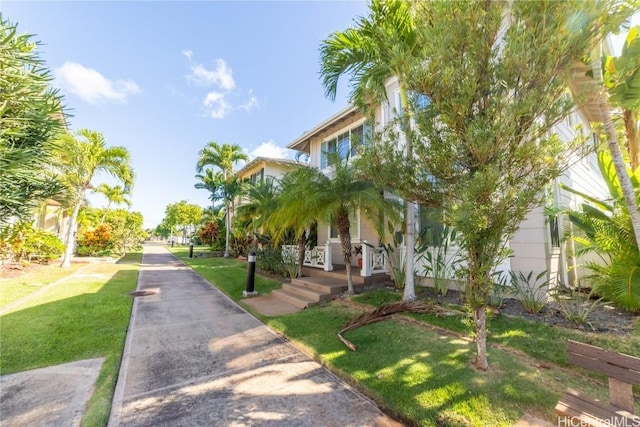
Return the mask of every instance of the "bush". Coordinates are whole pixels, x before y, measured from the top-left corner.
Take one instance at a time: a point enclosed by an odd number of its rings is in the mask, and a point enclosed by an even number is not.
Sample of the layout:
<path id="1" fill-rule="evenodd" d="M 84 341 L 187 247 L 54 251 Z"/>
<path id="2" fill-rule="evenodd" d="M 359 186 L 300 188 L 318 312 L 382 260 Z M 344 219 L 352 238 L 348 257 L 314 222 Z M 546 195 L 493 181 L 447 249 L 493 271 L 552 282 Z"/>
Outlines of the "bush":
<path id="1" fill-rule="evenodd" d="M 35 259 L 47 262 L 60 257 L 64 251 L 64 244 L 54 234 L 38 228 L 34 228 L 31 224 L 25 222 L 21 222 L 16 224 L 5 227 L 0 232 L 0 259 L 12 262 L 29 262 Z"/>
<path id="2" fill-rule="evenodd" d="M 210 221 L 204 225 L 198 230 L 197 235 L 201 243 L 212 246 L 213 247 L 220 239 L 220 231 L 219 226 L 216 222 Z"/>
<path id="3" fill-rule="evenodd" d="M 79 242 L 77 251 L 78 255 L 98 256 L 110 254 L 113 247 L 111 240 L 111 227 L 108 225 L 101 225 L 92 230 L 85 232 Z"/>

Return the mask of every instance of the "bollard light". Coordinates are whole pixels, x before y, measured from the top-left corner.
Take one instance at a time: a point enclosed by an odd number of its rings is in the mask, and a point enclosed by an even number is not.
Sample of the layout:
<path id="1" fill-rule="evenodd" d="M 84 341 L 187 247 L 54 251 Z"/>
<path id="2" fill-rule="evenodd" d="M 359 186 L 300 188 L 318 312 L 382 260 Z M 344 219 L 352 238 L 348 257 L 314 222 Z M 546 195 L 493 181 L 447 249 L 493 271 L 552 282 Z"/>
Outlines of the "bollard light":
<path id="1" fill-rule="evenodd" d="M 256 253 L 252 251 L 248 256 L 248 264 L 247 279 L 246 288 L 242 295 L 245 297 L 249 297 L 258 295 L 258 292 L 254 290 L 255 284 L 255 279 L 256 257 Z"/>

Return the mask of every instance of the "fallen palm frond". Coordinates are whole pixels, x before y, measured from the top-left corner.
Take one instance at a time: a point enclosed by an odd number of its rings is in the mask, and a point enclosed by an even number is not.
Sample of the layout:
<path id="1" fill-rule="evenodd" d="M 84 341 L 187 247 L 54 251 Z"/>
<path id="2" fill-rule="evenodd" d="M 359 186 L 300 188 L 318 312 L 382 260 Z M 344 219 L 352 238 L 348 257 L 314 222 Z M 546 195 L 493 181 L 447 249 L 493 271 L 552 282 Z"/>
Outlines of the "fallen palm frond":
<path id="1" fill-rule="evenodd" d="M 399 301 L 397 302 L 387 303 L 380 306 L 376 309 L 370 312 L 364 313 L 350 320 L 337 335 L 340 340 L 352 351 L 356 351 L 356 346 L 351 342 L 343 337 L 342 334 L 347 331 L 368 324 L 384 320 L 389 317 L 396 314 L 406 312 L 423 313 L 427 313 L 439 316 L 443 316 L 464 315 L 459 311 L 444 308 L 436 304 L 419 301 Z"/>

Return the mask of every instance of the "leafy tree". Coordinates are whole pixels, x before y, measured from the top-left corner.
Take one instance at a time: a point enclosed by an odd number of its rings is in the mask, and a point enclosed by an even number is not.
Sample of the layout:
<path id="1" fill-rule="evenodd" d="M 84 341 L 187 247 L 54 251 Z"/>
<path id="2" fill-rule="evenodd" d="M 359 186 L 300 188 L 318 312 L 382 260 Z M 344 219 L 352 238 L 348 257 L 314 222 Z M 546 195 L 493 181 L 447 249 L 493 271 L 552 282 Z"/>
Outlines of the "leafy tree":
<path id="1" fill-rule="evenodd" d="M 589 203 L 582 203 L 580 211 L 569 211 L 568 216 L 574 227 L 575 235 L 571 237 L 579 244 L 578 254 L 594 253 L 599 256 L 598 260 L 587 261 L 586 266 L 592 272 L 587 278 L 597 293 L 621 307 L 633 311 L 640 311 L 640 253 L 631 228 L 631 223 L 618 178 L 612 161 L 611 154 L 607 151 L 599 151 L 598 162 L 601 173 L 611 194 L 609 200 L 600 200 L 572 189 L 567 189 L 585 198 Z M 636 200 L 640 201 L 640 168 L 634 171 L 628 170 L 634 189 Z"/>
<path id="2" fill-rule="evenodd" d="M 216 167 L 220 169 L 223 181 L 228 181 L 232 179 L 233 167 L 238 161 L 250 159 L 242 150 L 240 146 L 236 145 L 224 144 L 220 145 L 214 141 L 210 141 L 199 153 L 199 158 L 197 164 L 197 171 L 202 172 L 207 166 Z M 231 198 L 228 190 L 239 189 L 238 185 L 229 185 L 223 191 L 226 195 L 226 214 L 225 225 L 226 229 L 225 234 L 225 257 L 229 257 L 230 215 L 231 206 L 236 193 Z"/>
<path id="3" fill-rule="evenodd" d="M 443 223 L 457 229 L 459 245 L 466 255 L 466 266 L 460 266 L 466 280 L 466 297 L 473 314 L 477 347 L 476 366 L 485 371 L 488 367 L 486 348 L 486 307 L 492 284 L 492 271 L 508 254 L 505 245 L 530 210 L 542 202 L 544 186 L 568 167 L 568 161 L 582 151 L 582 140 L 562 142 L 552 128 L 574 108 L 566 89 L 570 69 L 610 30 L 617 27 L 633 10 L 618 1 L 585 2 L 515 1 L 453 2 L 438 1 L 409 3 L 413 11 L 420 54 L 413 58 L 414 67 L 407 82 L 407 89 L 429 96 L 431 103 L 426 110 L 414 111 L 415 125 L 414 157 L 408 158 L 397 151 L 395 133 L 389 129 L 362 157 L 369 160 L 368 169 L 375 180 L 390 187 L 402 197 L 441 210 Z"/>
<path id="4" fill-rule="evenodd" d="M 339 78 L 346 74 L 351 76 L 350 84 L 353 88 L 349 100 L 366 113 L 373 114 L 379 103 L 387 100 L 386 83 L 390 77 L 397 77 L 402 110 L 401 115 L 403 128 L 406 134 L 405 147 L 407 157 L 412 158 L 412 122 L 408 96 L 405 83 L 412 66 L 411 58 L 415 57 L 420 47 L 416 38 L 414 19 L 407 3 L 399 0 L 371 0 L 369 16 L 359 18 L 352 27 L 342 32 L 335 32 L 321 43 L 321 74 L 326 94 L 330 99 L 335 100 Z M 405 227 L 406 256 L 404 300 L 415 300 L 414 273 L 415 217 L 415 205 L 412 199 L 406 200 Z"/>
<path id="5" fill-rule="evenodd" d="M 210 243 L 210 244 L 213 249 L 215 242 L 220 238 L 220 230 L 219 226 L 217 222 L 210 221 L 205 223 L 198 231 L 198 236 L 201 242 L 206 242 Z"/>
<path id="6" fill-rule="evenodd" d="M 107 199 L 108 202 L 101 219 L 101 224 L 103 223 L 110 208 L 112 204 L 119 205 L 124 204 L 131 208 L 131 200 L 126 196 L 130 195 L 130 191 L 125 190 L 123 186 L 119 185 L 111 186 L 102 182 L 94 191 L 103 194 Z"/>
<path id="7" fill-rule="evenodd" d="M 16 25 L 12 24 L 0 14 L 0 91 L 1 95 L 0 110 L 0 179 L 0 224 L 4 224 L 13 217 L 28 219 L 40 202 L 61 192 L 63 187 L 53 176 L 50 166 L 52 160 L 53 140 L 58 133 L 64 130 L 61 100 L 57 92 L 50 87 L 52 76 L 37 52 L 38 43 L 32 41 L 31 36 L 18 34 Z"/>
<path id="8" fill-rule="evenodd" d="M 202 208 L 195 204 L 190 204 L 184 200 L 170 205 L 168 205 L 165 212 L 165 218 L 163 222 L 173 230 L 174 228 L 182 231 L 183 237 L 183 242 L 185 244 L 188 230 L 195 230 L 196 225 L 202 221 Z"/>
<path id="9" fill-rule="evenodd" d="M 340 159 L 337 153 L 331 153 L 327 156 L 334 169 L 330 177 L 326 175 L 316 168 L 312 168 L 303 166 L 287 174 L 294 185 L 288 186 L 283 193 L 284 197 L 282 213 L 299 212 L 297 224 L 309 224 L 314 219 L 337 226 L 347 273 L 348 292 L 352 295 L 354 291 L 352 279 L 351 264 L 352 250 L 350 228 L 350 218 L 360 212 L 371 217 L 374 221 L 378 219 L 378 213 L 384 211 L 389 204 L 384 198 L 380 189 L 372 182 L 361 176 L 348 160 Z M 284 222 L 283 226 L 290 225 Z"/>
<path id="10" fill-rule="evenodd" d="M 65 236 L 65 244 L 66 248 L 61 267 L 69 267 L 73 251 L 74 241 L 74 231 L 79 211 L 87 191 L 93 187 L 92 182 L 97 172 L 109 174 L 124 184 L 125 191 L 129 189 L 133 183 L 134 176 L 130 163 L 129 151 L 124 147 L 107 147 L 103 134 L 86 129 L 81 129 L 75 135 L 65 134 L 61 136 L 57 150 L 58 162 L 65 183 L 73 193 L 72 206 L 72 215 L 68 224 Z"/>

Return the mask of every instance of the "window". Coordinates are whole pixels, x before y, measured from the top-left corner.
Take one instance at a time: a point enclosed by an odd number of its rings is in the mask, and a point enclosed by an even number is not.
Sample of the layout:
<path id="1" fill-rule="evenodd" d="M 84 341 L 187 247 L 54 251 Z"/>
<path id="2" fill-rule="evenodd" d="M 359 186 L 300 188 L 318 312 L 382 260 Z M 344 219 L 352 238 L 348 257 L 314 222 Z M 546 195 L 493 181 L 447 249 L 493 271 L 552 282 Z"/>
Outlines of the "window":
<path id="1" fill-rule="evenodd" d="M 438 220 L 441 214 L 439 210 L 422 206 L 419 206 L 419 236 L 421 243 L 426 244 L 429 246 L 440 246 L 443 239 L 445 226 Z"/>
<path id="2" fill-rule="evenodd" d="M 328 164 L 327 154 L 332 153 L 338 153 L 340 159 L 346 159 L 355 156 L 357 147 L 370 141 L 371 135 L 371 127 L 367 124 L 363 124 L 341 134 L 322 143 L 321 148 L 321 169 L 327 168 Z"/>
<path id="3" fill-rule="evenodd" d="M 350 216 L 350 226 L 349 233 L 350 231 L 351 240 L 359 240 L 359 215 L 353 212 Z M 337 225 L 331 223 L 329 232 L 329 236 L 331 240 L 339 240 L 339 235 Z"/>
<path id="4" fill-rule="evenodd" d="M 264 168 L 262 168 L 257 172 L 255 173 L 250 176 L 249 181 L 253 184 L 257 183 L 258 182 L 262 182 L 264 178 Z"/>

